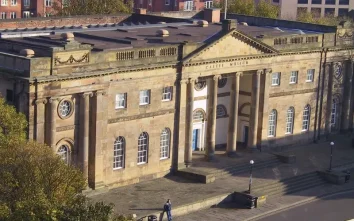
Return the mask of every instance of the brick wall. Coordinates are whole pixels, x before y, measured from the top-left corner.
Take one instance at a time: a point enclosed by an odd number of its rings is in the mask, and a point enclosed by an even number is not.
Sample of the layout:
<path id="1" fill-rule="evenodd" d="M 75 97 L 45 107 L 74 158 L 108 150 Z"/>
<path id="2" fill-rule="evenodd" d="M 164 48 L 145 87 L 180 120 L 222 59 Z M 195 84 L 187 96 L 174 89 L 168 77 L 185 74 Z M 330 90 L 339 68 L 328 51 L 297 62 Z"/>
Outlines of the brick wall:
<path id="1" fill-rule="evenodd" d="M 65 26 L 80 25 L 99 24 L 114 23 L 118 23 L 123 21 L 128 18 L 129 18 L 130 14 L 121 14 L 117 15 L 106 15 L 84 16 L 62 17 L 38 18 L 25 19 L 5 20 L 0 20 L 0 29 L 5 29 L 26 28 L 40 27 L 53 26 Z"/>

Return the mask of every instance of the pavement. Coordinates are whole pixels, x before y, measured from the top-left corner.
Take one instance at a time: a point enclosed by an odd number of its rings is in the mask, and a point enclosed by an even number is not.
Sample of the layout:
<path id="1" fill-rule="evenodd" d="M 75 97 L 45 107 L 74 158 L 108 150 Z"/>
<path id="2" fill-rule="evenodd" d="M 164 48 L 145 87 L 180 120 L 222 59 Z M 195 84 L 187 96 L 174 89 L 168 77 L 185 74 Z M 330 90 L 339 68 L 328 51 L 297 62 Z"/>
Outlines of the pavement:
<path id="1" fill-rule="evenodd" d="M 114 209 L 115 213 L 120 214 L 136 214 L 140 217 L 161 211 L 163 205 L 167 199 L 171 199 L 173 207 L 177 207 L 220 195 L 237 191 L 242 191 L 247 190 L 248 184 L 249 174 L 245 173 L 221 178 L 212 183 L 207 184 L 195 183 L 179 177 L 170 176 L 123 187 L 112 189 L 105 193 L 90 197 L 94 201 L 102 201 L 115 204 Z M 295 154 L 298 161 L 294 164 L 282 164 L 269 168 L 258 170 L 253 172 L 253 186 L 264 185 L 277 180 L 318 170 L 322 170 L 328 168 L 329 164 L 329 155 L 330 151 L 329 142 L 323 142 L 318 144 L 304 145 L 290 148 L 283 153 Z M 346 135 L 339 135 L 333 140 L 335 144 L 333 156 L 333 166 L 346 165 L 354 165 L 354 148 L 351 148 L 351 143 L 350 136 Z M 296 201 L 318 196 L 317 192 L 305 192 L 294 195 L 290 195 L 291 200 L 287 198 L 283 198 L 290 201 L 293 199 Z M 269 201 L 262 210 L 272 206 Z M 213 170 L 213 167 L 205 166 L 205 170 Z M 243 157 L 234 159 L 236 161 L 244 161 Z M 256 210 L 244 212 L 257 214 Z M 261 153 L 254 153 L 256 157 L 261 157 Z M 336 188 L 329 186 L 326 192 Z M 275 205 L 281 206 L 283 204 L 275 201 Z"/>
<path id="2" fill-rule="evenodd" d="M 353 215 L 351 218 L 354 218 L 353 204 L 354 200 L 353 194 L 351 194 L 348 200 L 348 193 L 354 193 L 354 181 L 352 181 L 343 185 L 338 185 L 326 184 L 325 186 L 309 189 L 295 193 L 274 198 L 268 199 L 266 203 L 261 207 L 254 209 L 238 209 L 232 204 L 227 204 L 217 208 L 211 208 L 202 210 L 182 216 L 174 218 L 174 221 L 244 221 L 249 221 L 260 220 L 264 221 L 297 220 L 330 220 L 337 221 L 346 219 L 340 219 L 338 214 L 337 219 L 327 219 L 315 218 L 309 219 L 310 215 L 314 217 L 327 214 L 329 218 L 335 212 L 345 212 L 342 217 L 347 217 Z M 297 211 L 306 210 L 311 212 L 309 212 L 307 217 L 302 214 L 294 215 Z M 317 204 L 322 202 L 319 206 L 335 204 L 335 206 L 331 206 L 320 210 Z M 334 201 L 331 199 L 339 199 L 342 201 Z M 351 170 L 352 175 L 354 170 Z M 345 203 L 351 203 L 348 205 Z"/>

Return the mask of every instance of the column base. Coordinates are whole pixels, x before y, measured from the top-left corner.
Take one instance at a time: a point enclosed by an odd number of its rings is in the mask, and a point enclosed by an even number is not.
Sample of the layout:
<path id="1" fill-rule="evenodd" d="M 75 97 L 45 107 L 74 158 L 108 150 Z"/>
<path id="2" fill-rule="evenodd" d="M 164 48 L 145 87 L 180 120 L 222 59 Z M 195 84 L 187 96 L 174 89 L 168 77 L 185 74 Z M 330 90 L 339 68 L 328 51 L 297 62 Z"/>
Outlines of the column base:
<path id="1" fill-rule="evenodd" d="M 205 159 L 210 162 L 215 161 L 215 154 L 213 153 L 211 154 L 205 155 Z"/>
<path id="2" fill-rule="evenodd" d="M 228 157 L 233 158 L 237 158 L 241 156 L 235 152 L 237 151 L 231 151 L 233 152 L 228 152 L 226 153 Z"/>
<path id="3" fill-rule="evenodd" d="M 185 162 L 185 167 L 187 168 L 192 167 L 192 162 L 191 161 L 189 162 Z"/>

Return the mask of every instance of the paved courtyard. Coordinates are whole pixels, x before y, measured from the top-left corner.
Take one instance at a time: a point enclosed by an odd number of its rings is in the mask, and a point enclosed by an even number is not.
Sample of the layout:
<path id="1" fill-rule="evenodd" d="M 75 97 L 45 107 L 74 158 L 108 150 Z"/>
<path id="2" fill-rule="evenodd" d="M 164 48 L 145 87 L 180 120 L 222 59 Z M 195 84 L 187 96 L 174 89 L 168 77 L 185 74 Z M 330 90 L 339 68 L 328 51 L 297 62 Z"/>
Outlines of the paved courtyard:
<path id="1" fill-rule="evenodd" d="M 106 193 L 91 197 L 95 201 L 102 201 L 115 204 L 115 212 L 119 214 L 135 214 L 139 217 L 150 214 L 160 210 L 167 199 L 171 199 L 173 206 L 175 207 L 195 202 L 196 201 L 235 191 L 242 191 L 248 189 L 248 178 L 249 174 L 245 173 L 218 179 L 214 182 L 209 184 L 194 183 L 188 180 L 172 176 L 144 182 L 138 184 L 112 189 Z M 253 173 L 254 180 L 252 185 L 266 185 L 267 182 L 274 182 L 274 180 L 302 174 L 320 169 L 328 168 L 329 164 L 329 142 L 323 142 L 321 143 L 291 148 L 285 152 L 297 155 L 297 162 L 294 164 L 281 164 L 275 167 L 258 170 Z M 354 163 L 354 149 L 350 145 L 350 137 L 347 135 L 340 135 L 335 140 L 335 146 L 333 162 L 334 166 L 349 164 Z M 234 159 L 236 161 L 243 161 L 242 157 Z M 307 192 L 307 196 L 316 193 Z M 301 197 L 302 193 L 298 193 L 296 197 Z"/>

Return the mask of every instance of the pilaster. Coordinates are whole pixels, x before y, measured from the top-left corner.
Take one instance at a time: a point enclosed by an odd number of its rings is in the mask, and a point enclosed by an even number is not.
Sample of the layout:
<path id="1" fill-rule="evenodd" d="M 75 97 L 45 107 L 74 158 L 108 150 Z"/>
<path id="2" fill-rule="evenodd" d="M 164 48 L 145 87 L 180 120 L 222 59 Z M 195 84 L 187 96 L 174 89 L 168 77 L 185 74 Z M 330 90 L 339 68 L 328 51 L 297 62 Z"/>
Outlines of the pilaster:
<path id="1" fill-rule="evenodd" d="M 333 98 L 332 99 L 333 87 L 333 80 L 334 64 L 330 62 L 329 67 L 328 81 L 327 90 L 326 104 L 325 119 L 325 134 L 327 138 L 330 135 L 331 131 L 331 117 Z"/>
<path id="2" fill-rule="evenodd" d="M 345 62 L 345 71 L 346 71 L 343 77 L 343 82 L 344 86 L 342 107 L 341 110 L 340 131 L 341 133 L 345 133 L 349 128 L 350 122 L 350 105 L 351 101 L 352 85 L 353 65 L 351 60 L 349 60 Z"/>
<path id="3" fill-rule="evenodd" d="M 348 126 L 350 131 L 353 131 L 353 120 L 354 102 L 354 73 L 353 75 L 354 69 L 354 61 L 352 58 L 350 61 L 350 72 L 349 76 L 351 76 L 350 81 L 350 91 L 348 92 L 349 96 L 350 103 L 349 104 L 349 115 L 348 119 L 349 123 Z"/>
<path id="4" fill-rule="evenodd" d="M 48 135 L 48 140 L 47 144 L 51 147 L 53 151 L 56 151 L 56 127 L 57 111 L 58 103 L 59 99 L 55 97 L 50 97 L 52 98 L 49 98 L 50 109 L 49 126 L 49 130 L 47 130 L 49 134 Z"/>
<path id="5" fill-rule="evenodd" d="M 193 79 L 189 79 L 188 82 L 184 82 L 182 83 L 187 84 L 186 87 L 186 102 L 185 123 L 185 151 L 184 155 L 185 163 L 186 167 L 187 167 L 191 166 L 192 162 L 192 142 L 193 122 L 193 113 L 194 93 L 194 88 L 195 80 Z"/>
<path id="6" fill-rule="evenodd" d="M 44 135 L 45 129 L 45 106 L 47 103 L 48 102 L 46 98 L 42 98 L 44 99 L 38 99 L 35 101 L 36 109 L 36 130 L 36 134 L 35 138 L 37 142 L 42 143 L 46 142 L 45 141 L 45 133 Z"/>
<path id="7" fill-rule="evenodd" d="M 261 141 L 261 147 L 266 146 L 268 145 L 267 141 L 268 139 L 268 135 L 269 111 L 271 111 L 269 108 L 269 91 L 271 83 L 270 81 L 271 79 L 272 69 L 265 69 L 264 71 L 264 75 L 262 75 L 264 80 L 263 81 L 262 89 L 263 91 L 262 95 L 263 94 L 262 98 L 263 102 L 262 103 L 263 107 L 262 108 L 262 112 L 260 112 L 260 115 L 262 115 L 261 126 L 261 135 L 260 133 Z"/>

